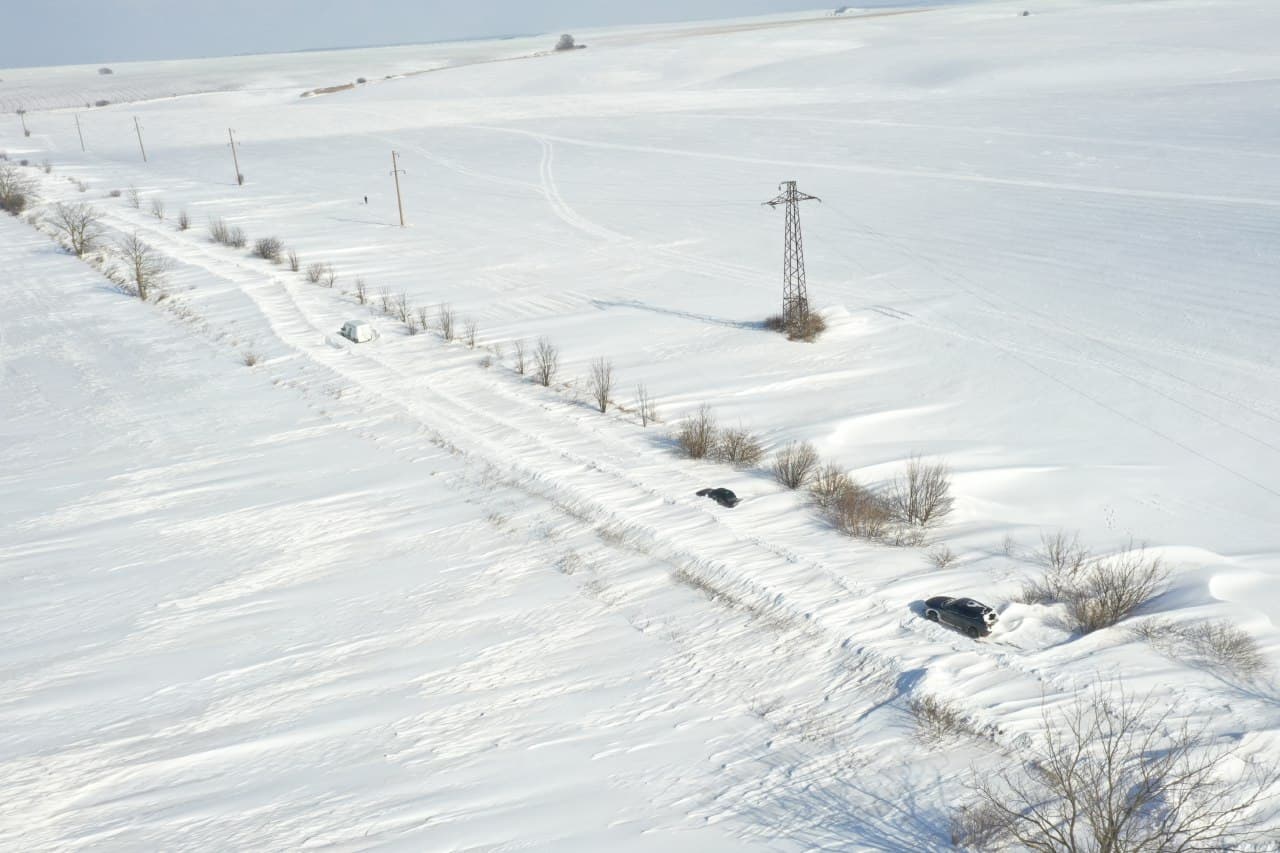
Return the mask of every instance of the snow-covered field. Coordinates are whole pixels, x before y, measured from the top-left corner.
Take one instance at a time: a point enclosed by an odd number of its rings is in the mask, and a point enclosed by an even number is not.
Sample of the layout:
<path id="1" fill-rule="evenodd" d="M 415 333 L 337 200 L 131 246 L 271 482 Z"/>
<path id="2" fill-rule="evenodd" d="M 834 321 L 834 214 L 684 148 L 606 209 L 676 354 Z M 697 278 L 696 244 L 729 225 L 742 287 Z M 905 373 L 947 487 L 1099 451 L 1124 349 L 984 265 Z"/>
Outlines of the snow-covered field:
<path id="1" fill-rule="evenodd" d="M 579 33 L 589 49 L 547 56 L 547 38 L 199 61 L 0 71 L 0 107 L 28 106 L 26 139 L 15 115 L 0 116 L 0 151 L 54 168 L 37 176 L 46 201 L 92 201 L 113 235 L 134 231 L 174 261 L 165 303 L 131 301 L 26 223 L 0 218 L 0 849 L 945 849 L 949 811 L 971 795 L 970 767 L 996 766 L 1042 716 L 1100 679 L 1166 695 L 1177 716 L 1248 755 L 1280 755 L 1280 289 L 1280 7 L 1270 0 L 1046 1 L 1031 6 L 991 3 L 863 18 L 778 19 Z M 683 460 L 671 452 L 670 427 L 703 403 L 775 446 L 806 439 L 872 486 L 890 479 L 914 451 L 952 465 L 957 511 L 933 536 L 959 558 L 940 571 L 921 550 L 842 538 L 765 472 Z M 1013 603 L 1042 533 L 1063 528 L 1103 554 L 1140 540 L 1175 568 L 1170 588 L 1127 624 L 1078 638 L 1058 626 L 1053 608 Z M 784 179 L 823 199 L 803 206 L 810 293 L 830 327 L 816 344 L 791 343 L 758 327 L 779 305 L 782 213 L 763 206 Z M 1257 640 L 1269 668 L 1247 680 L 1134 639 L 1129 623 L 1229 619 Z M 334 266 L 334 289 L 207 240 L 210 216 Z M 912 604 L 934 594 L 968 594 L 1002 609 L 997 633 L 978 644 L 920 618 Z M 989 736 L 936 749 L 917 742 L 907 701 L 929 692 L 954 700 Z M 382 291 L 477 322 L 477 349 L 408 331 L 376 306 Z M 589 362 L 612 359 L 623 405 L 644 382 L 666 423 L 645 428 L 627 411 L 593 412 L 583 389 Z M 514 341 L 544 336 L 561 348 L 561 386 L 544 390 L 512 371 Z M 372 317 L 382 337 L 357 348 L 335 336 L 343 320 Z M 746 501 L 726 511 L 692 493 L 710 484 L 734 488 Z M 399 151 L 408 228 L 399 229 L 390 155 Z M 140 101 L 81 112 L 83 154 L 69 106 L 101 98 Z M 235 184 L 226 128 L 235 128 L 245 186 Z M 371 82 L 332 95 L 298 96 L 359 77 Z M 374 305 L 356 304 L 356 279 L 366 280 Z M 141 210 L 107 192 L 139 189 Z M 138 157 L 136 115 L 150 162 Z"/>

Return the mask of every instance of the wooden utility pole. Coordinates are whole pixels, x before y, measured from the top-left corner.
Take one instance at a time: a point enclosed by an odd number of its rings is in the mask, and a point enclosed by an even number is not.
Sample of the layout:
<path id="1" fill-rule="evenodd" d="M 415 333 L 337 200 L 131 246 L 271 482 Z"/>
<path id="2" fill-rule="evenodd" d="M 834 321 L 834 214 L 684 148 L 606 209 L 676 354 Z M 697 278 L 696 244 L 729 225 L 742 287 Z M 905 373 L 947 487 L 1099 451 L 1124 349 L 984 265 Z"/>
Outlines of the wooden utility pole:
<path id="1" fill-rule="evenodd" d="M 238 159 L 236 149 L 236 144 L 232 133 L 232 129 L 228 128 L 228 133 L 235 172 L 237 185 L 243 185 L 243 178 L 238 165 Z"/>
<path id="2" fill-rule="evenodd" d="M 140 125 L 136 116 L 135 115 L 134 119 L 137 136 L 142 156 L 144 163 L 148 161 L 140 129 Z"/>
<path id="3" fill-rule="evenodd" d="M 86 151 L 80 123 L 79 121 L 78 114 L 74 114 L 75 122 L 80 143 L 82 151 L 82 153 Z"/>
<path id="4" fill-rule="evenodd" d="M 401 228 L 405 227 L 403 208 L 399 180 L 398 176 L 403 171 L 398 168 L 397 154 L 393 149 L 392 156 L 393 167 L 392 172 L 395 184 L 400 223 Z"/>

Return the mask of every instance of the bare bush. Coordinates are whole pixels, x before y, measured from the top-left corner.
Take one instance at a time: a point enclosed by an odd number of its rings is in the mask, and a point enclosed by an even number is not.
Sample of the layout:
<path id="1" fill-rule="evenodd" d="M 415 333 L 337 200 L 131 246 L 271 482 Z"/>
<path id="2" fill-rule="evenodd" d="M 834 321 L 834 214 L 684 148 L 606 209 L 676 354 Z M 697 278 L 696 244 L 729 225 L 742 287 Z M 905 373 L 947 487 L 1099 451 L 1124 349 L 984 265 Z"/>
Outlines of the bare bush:
<path id="1" fill-rule="evenodd" d="M 915 721 L 917 737 L 927 743 L 934 743 L 959 736 L 976 734 L 976 730 L 957 705 L 930 694 L 925 694 L 920 696 L 913 696 L 908 703 L 908 707 Z"/>
<path id="2" fill-rule="evenodd" d="M 789 489 L 799 489 L 806 485 L 817 468 L 820 460 L 818 452 L 811 443 L 791 441 L 775 454 L 771 468 L 775 480 Z"/>
<path id="3" fill-rule="evenodd" d="M 595 404 L 597 409 L 602 413 L 606 412 L 609 403 L 614 381 L 612 364 L 608 359 L 601 357 L 594 360 L 590 366 L 588 380 L 588 394 Z"/>
<path id="4" fill-rule="evenodd" d="M 211 241 L 221 245 L 228 245 L 230 238 L 230 230 L 223 219 L 219 218 L 210 218 L 208 226 Z"/>
<path id="5" fill-rule="evenodd" d="M 809 495 L 811 500 L 820 510 L 824 510 L 834 505 L 842 494 L 854 486 L 854 481 L 846 471 L 834 463 L 829 462 L 824 465 L 817 467 L 811 476 L 809 484 Z"/>
<path id="6" fill-rule="evenodd" d="M 112 198 L 119 198 L 122 194 L 121 190 L 117 189 L 113 189 L 108 192 L 108 196 Z"/>
<path id="7" fill-rule="evenodd" d="M 402 322 L 408 322 L 410 315 L 410 307 L 408 302 L 406 293 L 402 291 L 392 300 L 392 313 Z"/>
<path id="8" fill-rule="evenodd" d="M 300 261 L 296 250 L 290 249 L 287 254 L 288 263 L 291 271 L 297 273 L 300 269 Z"/>
<path id="9" fill-rule="evenodd" d="M 783 314 L 772 315 L 763 321 L 763 327 L 767 330 L 786 334 L 789 340 L 811 342 L 817 339 L 826 329 L 826 322 L 819 313 L 806 311 L 802 315 L 794 316 L 790 322 Z"/>
<path id="10" fill-rule="evenodd" d="M 421 331 L 421 327 L 419 323 L 418 315 L 409 309 L 406 313 L 406 325 L 410 335 L 415 336 Z"/>
<path id="11" fill-rule="evenodd" d="M 1041 533 L 1041 546 L 1035 555 L 1038 560 L 1051 569 L 1057 571 L 1076 572 L 1088 561 L 1090 554 L 1087 548 L 1080 543 L 1078 533 L 1067 534 L 1063 529 L 1052 533 Z"/>
<path id="12" fill-rule="evenodd" d="M 334 269 L 331 264 L 325 263 L 323 269 L 321 280 L 322 285 L 328 288 L 334 288 L 338 277 Z"/>
<path id="13" fill-rule="evenodd" d="M 514 363 L 513 365 L 514 369 L 518 375 L 524 375 L 526 372 L 526 343 L 521 339 L 517 339 L 513 344 Z"/>
<path id="14" fill-rule="evenodd" d="M 306 275 L 307 281 L 313 284 L 318 284 L 324 275 L 325 269 L 325 264 L 320 262 L 315 262 L 307 265 Z"/>
<path id="15" fill-rule="evenodd" d="M 355 288 L 354 292 L 359 304 L 363 305 L 367 304 L 368 294 L 367 284 L 363 278 L 357 278 L 355 281 Z M 318 275 L 316 280 L 318 281 Z"/>
<path id="16" fill-rule="evenodd" d="M 1266 662 L 1256 640 L 1246 631 L 1224 620 L 1198 623 L 1184 628 L 1183 633 L 1194 652 L 1241 676 L 1252 676 L 1263 670 Z"/>
<path id="17" fill-rule="evenodd" d="M 950 839 L 953 846 L 960 849 L 975 850 L 987 850 L 992 848 L 1005 833 L 1005 818 L 1002 811 L 983 802 L 960 807 L 951 815 L 950 826 Z"/>
<path id="18" fill-rule="evenodd" d="M 177 226 L 179 231 L 187 231 L 190 227 L 190 218 L 188 212 L 185 210 L 180 210 L 177 220 Z"/>
<path id="19" fill-rule="evenodd" d="M 646 385 L 642 383 L 636 386 L 636 409 L 641 421 L 642 427 L 647 427 L 649 423 L 658 421 L 656 405 L 649 392 Z"/>
<path id="20" fill-rule="evenodd" d="M 254 244 L 253 254 L 258 257 L 276 264 L 280 263 L 284 248 L 281 240 L 274 237 L 268 237 L 264 238 L 259 238 Z"/>
<path id="21" fill-rule="evenodd" d="M 166 206 L 163 200 L 158 198 L 151 199 L 150 208 L 151 215 L 158 220 L 163 220 L 165 216 Z"/>
<path id="22" fill-rule="evenodd" d="M 464 323 L 463 339 L 466 345 L 470 348 L 475 348 L 476 344 L 478 328 L 478 323 L 473 319 L 467 319 Z"/>
<path id="23" fill-rule="evenodd" d="M 134 233 L 121 239 L 117 245 L 118 250 L 125 267 L 126 279 L 137 296 L 144 301 L 154 294 L 164 282 L 165 274 L 171 266 L 169 260 L 143 241 Z"/>
<path id="24" fill-rule="evenodd" d="M 129 206 L 139 210 L 141 204 L 140 193 L 136 187 L 131 185 L 126 192 L 126 199 Z"/>
<path id="25" fill-rule="evenodd" d="M 849 536 L 873 540 L 883 540 L 889 530 L 893 517 L 892 509 L 883 497 L 851 480 L 825 510 L 824 515 L 837 530 Z"/>
<path id="26" fill-rule="evenodd" d="M 34 198 L 36 190 L 36 182 L 23 175 L 18 168 L 7 162 L 0 162 L 0 208 L 16 217 L 23 212 Z"/>
<path id="27" fill-rule="evenodd" d="M 78 179 L 71 179 L 71 181 L 76 188 L 78 192 L 83 193 L 87 192 L 90 186 L 85 181 Z"/>
<path id="28" fill-rule="evenodd" d="M 1231 749 L 1212 745 L 1203 731 L 1175 724 L 1173 703 L 1154 694 L 1139 700 L 1109 685 L 1090 695 L 1080 695 L 1060 716 L 1043 709 L 1041 733 L 1021 753 L 1021 766 L 973 778 L 989 835 L 986 843 L 1010 845 L 1039 853 L 1070 851 L 1141 851 L 1151 853 L 1198 850 L 1235 850 L 1265 839 L 1260 806 L 1280 776 L 1274 763 L 1247 758 Z"/>
<path id="29" fill-rule="evenodd" d="M 570 34 L 562 34 L 557 41 L 555 48 L 556 51 L 561 51 L 574 50 L 576 47 L 575 38 Z"/>
<path id="30" fill-rule="evenodd" d="M 455 319 L 454 313 L 451 307 L 447 304 L 441 304 L 437 311 L 437 323 L 442 339 L 448 342 L 454 340 L 455 334 L 455 329 L 454 325 Z"/>
<path id="31" fill-rule="evenodd" d="M 47 158 L 41 162 L 40 169 L 46 174 L 51 174 L 53 170 L 53 167 L 51 163 Z"/>
<path id="32" fill-rule="evenodd" d="M 384 287 L 379 290 L 378 298 L 380 308 L 382 313 L 387 315 L 391 314 L 392 308 L 392 295 L 388 287 Z"/>
<path id="33" fill-rule="evenodd" d="M 1241 677 L 1252 677 L 1266 668 L 1266 662 L 1257 642 L 1249 633 L 1225 620 L 1178 624 L 1163 618 L 1147 618 L 1130 629 L 1133 636 L 1146 641 L 1163 652 L 1178 659 L 1199 658 Z"/>
<path id="34" fill-rule="evenodd" d="M 703 404 L 693 415 L 683 421 L 676 435 L 676 440 L 682 452 L 687 456 L 694 459 L 706 458 L 714 452 L 719 443 L 719 427 L 710 405 Z"/>
<path id="35" fill-rule="evenodd" d="M 953 565 L 957 557 L 946 544 L 940 544 L 931 549 L 926 556 L 934 567 L 940 570 L 944 570 Z"/>
<path id="36" fill-rule="evenodd" d="M 247 351 L 242 354 L 242 360 L 245 365 L 251 367 L 257 364 L 260 360 L 258 355 L 252 351 Z"/>
<path id="37" fill-rule="evenodd" d="M 764 448 L 758 437 L 745 428 L 741 426 L 722 430 L 715 448 L 714 455 L 717 460 L 731 464 L 738 468 L 747 468 L 755 465 L 764 457 Z"/>
<path id="38" fill-rule="evenodd" d="M 537 382 L 545 387 L 550 386 L 554 380 L 559 366 L 559 351 L 546 337 L 539 338 L 534 354 L 534 376 Z"/>
<path id="39" fill-rule="evenodd" d="M 429 330 L 429 309 L 424 306 L 416 308 L 416 311 L 419 325 L 422 331 L 425 332 Z"/>
<path id="40" fill-rule="evenodd" d="M 1074 629 L 1085 634 L 1114 625 L 1128 617 L 1160 591 L 1168 579 L 1168 570 L 1159 557 L 1146 555 L 1145 548 L 1131 548 L 1108 559 L 1095 560 L 1072 576 L 1063 586 L 1065 604 Z"/>
<path id="41" fill-rule="evenodd" d="M 242 228 L 238 227 L 233 227 L 229 229 L 228 236 L 227 245 L 234 248 L 241 249 L 246 247 L 248 239 Z"/>
<path id="42" fill-rule="evenodd" d="M 945 463 L 927 463 L 917 454 L 909 458 L 906 470 L 893 481 L 886 496 L 896 521 L 903 524 L 929 527 L 940 523 L 952 510 L 954 499 L 950 495 L 950 475 Z"/>
<path id="43" fill-rule="evenodd" d="M 84 204 L 67 204 L 59 202 L 54 207 L 49 221 L 61 241 L 75 256 L 80 257 L 95 249 L 101 236 L 100 213 L 91 206 Z"/>

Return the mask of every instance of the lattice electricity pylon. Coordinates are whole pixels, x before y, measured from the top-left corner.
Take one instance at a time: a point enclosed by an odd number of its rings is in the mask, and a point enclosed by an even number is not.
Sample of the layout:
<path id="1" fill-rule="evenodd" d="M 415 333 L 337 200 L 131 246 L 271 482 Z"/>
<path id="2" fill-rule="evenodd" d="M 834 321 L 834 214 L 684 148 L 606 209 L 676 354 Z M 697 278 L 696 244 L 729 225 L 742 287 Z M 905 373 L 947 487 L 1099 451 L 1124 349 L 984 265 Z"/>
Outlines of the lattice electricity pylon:
<path id="1" fill-rule="evenodd" d="M 803 244 L 798 204 L 802 201 L 811 200 L 822 201 L 818 197 L 799 192 L 794 181 L 780 183 L 781 195 L 763 204 L 776 208 L 780 204 L 785 204 L 785 241 L 783 271 L 783 317 L 787 328 L 793 328 L 807 320 L 809 311 L 808 306 Z"/>

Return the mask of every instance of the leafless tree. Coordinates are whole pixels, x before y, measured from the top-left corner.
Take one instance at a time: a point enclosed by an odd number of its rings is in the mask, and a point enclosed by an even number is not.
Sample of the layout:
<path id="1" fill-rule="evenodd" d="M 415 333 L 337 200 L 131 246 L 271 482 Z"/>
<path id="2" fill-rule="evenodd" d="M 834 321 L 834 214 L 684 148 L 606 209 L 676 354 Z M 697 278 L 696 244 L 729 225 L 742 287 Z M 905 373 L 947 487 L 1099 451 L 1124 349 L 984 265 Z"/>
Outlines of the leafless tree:
<path id="1" fill-rule="evenodd" d="M 408 322 L 410 314 L 410 307 L 408 302 L 406 293 L 402 291 L 393 299 L 393 311 L 396 317 L 402 322 Z"/>
<path id="2" fill-rule="evenodd" d="M 118 251 L 125 266 L 127 278 L 139 298 L 145 301 L 149 298 L 153 291 L 163 284 L 165 274 L 171 266 L 169 260 L 140 239 L 134 233 L 121 239 L 117 244 Z"/>
<path id="3" fill-rule="evenodd" d="M 817 450 L 808 442 L 801 443 L 792 441 L 776 453 L 771 468 L 773 475 L 778 482 L 790 489 L 799 489 L 807 483 L 819 464 L 820 460 Z"/>
<path id="4" fill-rule="evenodd" d="M 893 511 L 895 520 L 901 523 L 926 527 L 938 524 L 950 513 L 955 499 L 950 496 L 950 484 L 949 471 L 945 463 L 927 463 L 918 455 L 912 455 L 908 461 L 906 470 L 895 479 L 888 491 L 887 500 Z"/>
<path id="5" fill-rule="evenodd" d="M 35 194 L 36 188 L 36 182 L 22 173 L 19 168 L 7 162 L 0 162 L 0 208 L 16 216 L 23 212 Z"/>
<path id="6" fill-rule="evenodd" d="M 158 220 L 163 220 L 165 215 L 166 207 L 164 201 L 158 198 L 154 198 L 151 202 L 150 207 L 151 215 Z"/>
<path id="7" fill-rule="evenodd" d="M 388 287 L 382 287 L 379 291 L 378 298 L 381 311 L 384 315 L 390 315 L 392 312 L 393 297 Z"/>
<path id="8" fill-rule="evenodd" d="M 467 319 L 464 323 L 464 341 L 469 348 L 475 348 L 476 344 L 478 328 L 478 323 L 473 319 Z"/>
<path id="9" fill-rule="evenodd" d="M 550 386 L 554 380 L 559 367 L 559 354 L 557 349 L 546 337 L 539 339 L 534 355 L 534 361 L 535 377 L 538 382 L 545 387 Z"/>
<path id="10" fill-rule="evenodd" d="M 703 404 L 694 414 L 682 422 L 676 436 L 677 443 L 686 456 L 695 459 L 702 459 L 713 453 L 719 442 L 719 428 L 713 411 L 709 405 Z"/>
<path id="11" fill-rule="evenodd" d="M 61 240 L 74 255 L 81 257 L 95 248 L 101 235 L 99 211 L 86 204 L 69 204 L 58 202 L 54 207 L 49 221 Z"/>
<path id="12" fill-rule="evenodd" d="M 514 368 L 518 375 L 523 375 L 526 373 L 526 344 L 522 339 L 518 339 L 513 343 L 514 363 Z"/>
<path id="13" fill-rule="evenodd" d="M 649 423 L 658 421 L 655 403 L 648 390 L 647 386 L 642 383 L 637 385 L 636 390 L 636 408 L 641 420 L 642 427 L 647 427 Z"/>
<path id="14" fill-rule="evenodd" d="M 1262 763 L 1211 743 L 1204 731 L 1177 724 L 1173 716 L 1177 703 L 1153 694 L 1140 700 L 1111 684 L 1090 695 L 1081 695 L 1060 716 L 1043 709 L 1041 733 L 1022 754 L 1022 766 L 974 780 L 991 841 L 1042 853 L 1178 853 L 1182 851 L 1235 850 L 1264 838 L 1258 809 L 1280 776 L 1274 763 Z"/>
<path id="15" fill-rule="evenodd" d="M 188 212 L 185 210 L 180 210 L 177 220 L 178 230 L 185 231 L 190 228 L 190 218 Z"/>
<path id="16" fill-rule="evenodd" d="M 367 304 L 368 295 L 367 284 L 363 278 L 357 278 L 355 282 L 355 293 L 358 303 L 362 305 Z"/>
<path id="17" fill-rule="evenodd" d="M 329 289 L 334 287 L 338 278 L 337 274 L 331 264 L 325 263 L 322 276 L 322 284 Z"/>
<path id="18" fill-rule="evenodd" d="M 439 306 L 437 313 L 437 321 L 441 336 L 446 342 L 454 340 L 455 335 L 454 322 L 454 312 L 448 304 L 443 304 Z"/>
<path id="19" fill-rule="evenodd" d="M 421 330 L 425 332 L 429 330 L 429 312 L 428 308 L 424 306 L 421 306 L 416 309 L 418 321 Z"/>
<path id="20" fill-rule="evenodd" d="M 613 386 L 613 370 L 611 362 L 603 357 L 599 357 L 590 364 L 588 383 L 588 393 L 598 409 L 602 413 L 606 412 L 609 404 Z"/>

